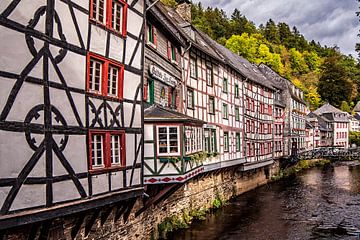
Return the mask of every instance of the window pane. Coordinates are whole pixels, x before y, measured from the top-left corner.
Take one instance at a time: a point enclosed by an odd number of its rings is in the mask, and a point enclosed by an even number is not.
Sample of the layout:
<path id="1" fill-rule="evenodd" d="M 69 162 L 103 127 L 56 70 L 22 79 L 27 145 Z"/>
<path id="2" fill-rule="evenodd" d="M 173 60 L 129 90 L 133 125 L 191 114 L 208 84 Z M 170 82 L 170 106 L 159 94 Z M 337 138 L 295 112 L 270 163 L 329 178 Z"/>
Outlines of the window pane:
<path id="1" fill-rule="evenodd" d="M 121 153 L 120 136 L 118 135 L 112 135 L 111 138 L 110 147 L 111 145 L 111 164 L 119 164 L 121 159 Z"/>
<path id="2" fill-rule="evenodd" d="M 105 0 L 94 0 L 93 3 L 92 9 L 93 11 L 93 18 L 102 23 L 105 23 L 105 10 L 106 6 L 105 4 Z"/>
<path id="3" fill-rule="evenodd" d="M 101 87 L 102 69 L 102 62 L 97 61 L 93 59 L 90 59 L 90 73 L 89 84 L 89 88 L 92 92 L 93 91 L 101 93 Z"/>
<path id="4" fill-rule="evenodd" d="M 118 96 L 118 85 L 119 73 L 119 69 L 116 67 L 109 65 L 108 72 L 108 95 L 113 96 Z"/>
<path id="5" fill-rule="evenodd" d="M 118 1 L 114 0 L 112 2 L 112 28 L 117 31 L 120 32 L 121 32 L 122 23 L 123 19 L 122 18 L 122 14 L 123 6 Z"/>
<path id="6" fill-rule="evenodd" d="M 92 151 L 91 155 L 92 165 L 94 167 L 103 166 L 104 164 L 103 149 L 104 139 L 103 135 L 94 135 L 96 134 L 92 135 L 92 144 L 91 142 Z"/>

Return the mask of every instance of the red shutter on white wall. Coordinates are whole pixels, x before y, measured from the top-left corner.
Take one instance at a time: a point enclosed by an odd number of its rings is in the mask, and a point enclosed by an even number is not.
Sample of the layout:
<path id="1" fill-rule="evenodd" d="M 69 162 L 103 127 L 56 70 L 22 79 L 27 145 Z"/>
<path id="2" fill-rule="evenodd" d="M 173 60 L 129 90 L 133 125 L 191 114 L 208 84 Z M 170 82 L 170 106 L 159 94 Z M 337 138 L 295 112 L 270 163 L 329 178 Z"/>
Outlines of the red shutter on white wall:
<path id="1" fill-rule="evenodd" d="M 172 87 L 168 87 L 168 106 L 171 107 L 172 107 Z"/>
<path id="2" fill-rule="evenodd" d="M 147 101 L 148 95 L 148 85 L 144 85 L 143 100 L 146 101 Z"/>

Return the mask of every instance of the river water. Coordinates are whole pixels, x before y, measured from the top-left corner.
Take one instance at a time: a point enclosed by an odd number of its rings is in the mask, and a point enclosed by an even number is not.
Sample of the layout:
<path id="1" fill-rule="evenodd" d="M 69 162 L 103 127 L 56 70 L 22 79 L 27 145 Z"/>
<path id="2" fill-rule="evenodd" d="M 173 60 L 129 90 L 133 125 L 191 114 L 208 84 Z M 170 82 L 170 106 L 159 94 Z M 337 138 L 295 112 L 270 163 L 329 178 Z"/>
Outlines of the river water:
<path id="1" fill-rule="evenodd" d="M 194 222 L 189 229 L 178 231 L 172 235 L 170 239 L 194 239 L 198 240 L 225 239 L 268 240 L 297 239 L 301 240 L 310 239 L 360 239 L 360 166 L 352 167 L 347 162 L 333 166 L 328 166 L 321 169 L 311 169 L 291 178 L 263 186 L 239 196 L 222 209 L 208 215 L 205 221 Z"/>

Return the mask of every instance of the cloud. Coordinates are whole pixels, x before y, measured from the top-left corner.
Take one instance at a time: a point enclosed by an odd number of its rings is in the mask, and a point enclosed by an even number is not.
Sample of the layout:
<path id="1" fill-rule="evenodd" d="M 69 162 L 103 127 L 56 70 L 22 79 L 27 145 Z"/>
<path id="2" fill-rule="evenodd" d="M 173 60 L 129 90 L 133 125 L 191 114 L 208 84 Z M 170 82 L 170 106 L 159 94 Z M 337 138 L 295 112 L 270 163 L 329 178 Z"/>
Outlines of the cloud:
<path id="1" fill-rule="evenodd" d="M 257 25 L 264 24 L 271 18 L 276 22 L 284 22 L 291 26 L 296 26 L 301 33 L 309 40 L 319 41 L 323 45 L 332 46 L 337 45 L 343 53 L 356 56 L 355 49 L 356 42 L 360 42 L 360 40 L 357 36 L 360 26 L 358 19 L 354 13 L 358 8 L 356 0 L 304 0 L 300 1 L 296 0 L 209 0 L 204 0 L 200 2 L 205 6 L 219 7 L 225 10 L 230 17 L 232 12 L 236 8 L 250 20 Z"/>

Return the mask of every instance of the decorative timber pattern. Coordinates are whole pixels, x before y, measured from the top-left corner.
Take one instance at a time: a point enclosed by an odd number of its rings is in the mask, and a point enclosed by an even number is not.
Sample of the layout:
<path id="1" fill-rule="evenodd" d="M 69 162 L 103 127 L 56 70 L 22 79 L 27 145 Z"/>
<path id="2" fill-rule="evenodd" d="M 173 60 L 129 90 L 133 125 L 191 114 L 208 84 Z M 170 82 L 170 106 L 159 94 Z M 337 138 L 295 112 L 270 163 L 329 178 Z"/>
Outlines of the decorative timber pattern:
<path id="1" fill-rule="evenodd" d="M 123 18 L 129 23 L 126 32 L 121 35 L 89 19 L 91 0 L 46 0 L 40 1 L 2 0 L 0 4 L 0 49 L 1 53 L 0 62 L 0 225 L 7 226 L 1 223 L 2 217 L 12 213 L 37 208 L 49 209 L 56 204 L 75 201 L 92 202 L 99 194 L 110 198 L 115 194 L 122 194 L 121 201 L 142 194 L 142 176 L 143 117 L 142 94 L 144 4 L 142 0 L 136 0 L 123 3 L 125 9 Z M 88 91 L 86 86 L 89 73 L 88 52 L 92 52 L 123 66 L 123 76 L 121 89 L 126 89 L 120 99 L 94 94 Z M 123 134 L 122 142 L 125 156 L 121 167 L 92 171 L 90 160 L 91 156 L 90 131 L 115 132 L 120 130 Z M 138 192 L 129 194 L 132 190 Z"/>

